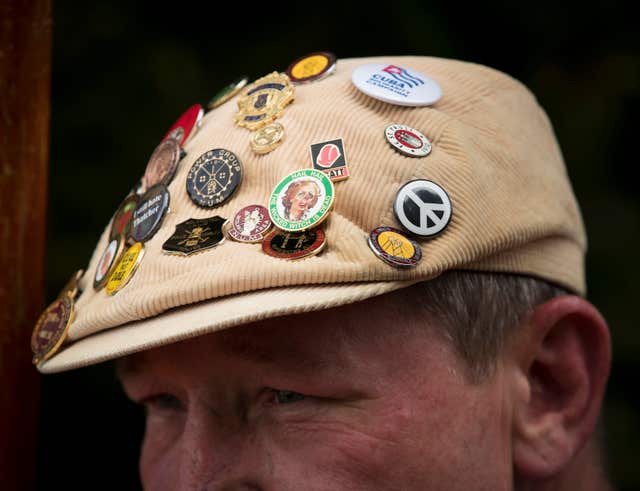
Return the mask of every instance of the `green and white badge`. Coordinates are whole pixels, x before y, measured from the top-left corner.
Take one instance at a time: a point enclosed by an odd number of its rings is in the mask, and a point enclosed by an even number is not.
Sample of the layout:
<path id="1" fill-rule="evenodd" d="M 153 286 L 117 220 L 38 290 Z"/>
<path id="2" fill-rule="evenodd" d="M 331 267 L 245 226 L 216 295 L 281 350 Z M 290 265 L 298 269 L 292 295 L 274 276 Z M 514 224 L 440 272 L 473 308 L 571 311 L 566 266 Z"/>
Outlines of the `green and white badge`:
<path id="1" fill-rule="evenodd" d="M 272 193 L 269 203 L 269 215 L 275 226 L 284 231 L 301 231 L 310 229 L 317 226 L 325 220 L 331 210 L 334 199 L 334 187 L 332 181 L 323 172 L 313 169 L 303 169 L 289 174 L 277 185 Z"/>

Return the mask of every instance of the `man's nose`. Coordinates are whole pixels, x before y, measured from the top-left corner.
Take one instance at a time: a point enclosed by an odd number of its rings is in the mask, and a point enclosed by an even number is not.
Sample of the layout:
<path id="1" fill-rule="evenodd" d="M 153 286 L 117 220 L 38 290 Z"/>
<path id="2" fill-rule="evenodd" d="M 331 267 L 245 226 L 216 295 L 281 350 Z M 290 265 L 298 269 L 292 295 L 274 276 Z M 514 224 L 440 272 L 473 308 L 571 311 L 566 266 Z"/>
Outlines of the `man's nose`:
<path id="1" fill-rule="evenodd" d="M 265 472 L 272 466 L 267 461 L 269 453 L 262 450 L 255 431 L 250 424 L 201 410 L 200 414 L 189 416 L 182 438 L 182 463 L 180 471 L 180 491 L 265 491 L 260 482 L 266 478 Z"/>

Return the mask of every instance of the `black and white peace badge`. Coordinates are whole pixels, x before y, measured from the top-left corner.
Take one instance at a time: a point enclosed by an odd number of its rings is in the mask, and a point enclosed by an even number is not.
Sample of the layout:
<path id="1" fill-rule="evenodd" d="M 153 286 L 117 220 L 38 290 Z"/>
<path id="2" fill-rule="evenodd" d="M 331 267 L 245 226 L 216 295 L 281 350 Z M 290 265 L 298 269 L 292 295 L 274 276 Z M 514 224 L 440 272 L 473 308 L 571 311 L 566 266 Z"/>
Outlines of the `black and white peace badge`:
<path id="1" fill-rule="evenodd" d="M 401 187 L 396 196 L 394 204 L 394 212 L 398 220 L 406 230 L 419 237 L 426 238 L 434 237 L 443 231 L 450 222 L 452 214 L 452 205 L 449 197 L 445 190 L 433 182 L 422 179 L 407 182 Z"/>

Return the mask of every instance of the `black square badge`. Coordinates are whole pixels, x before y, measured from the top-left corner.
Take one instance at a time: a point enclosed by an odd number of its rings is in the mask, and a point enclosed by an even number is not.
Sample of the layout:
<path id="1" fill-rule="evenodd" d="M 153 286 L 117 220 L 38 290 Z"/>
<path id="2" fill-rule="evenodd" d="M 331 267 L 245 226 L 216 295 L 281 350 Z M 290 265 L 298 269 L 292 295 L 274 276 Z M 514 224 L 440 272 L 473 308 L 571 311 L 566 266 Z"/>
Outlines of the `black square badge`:
<path id="1" fill-rule="evenodd" d="M 324 172 L 331 180 L 335 182 L 347 179 L 349 175 L 343 141 L 342 138 L 328 141 L 316 143 L 310 145 L 311 157 L 314 169 Z"/>

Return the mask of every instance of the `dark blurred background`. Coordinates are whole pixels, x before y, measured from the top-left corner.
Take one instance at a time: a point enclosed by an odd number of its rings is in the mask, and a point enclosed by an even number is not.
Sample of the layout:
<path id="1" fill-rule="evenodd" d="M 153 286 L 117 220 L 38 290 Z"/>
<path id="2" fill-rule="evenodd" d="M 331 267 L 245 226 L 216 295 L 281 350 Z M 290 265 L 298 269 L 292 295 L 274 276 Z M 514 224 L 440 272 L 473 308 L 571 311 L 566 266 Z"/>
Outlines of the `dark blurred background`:
<path id="1" fill-rule="evenodd" d="M 604 414 L 610 473 L 619 490 L 640 490 L 640 396 L 637 379 L 640 374 L 640 333 L 636 321 L 638 264 L 637 254 L 640 249 L 640 201 L 638 193 L 637 116 L 640 111 L 640 63 L 637 19 L 623 2 L 561 4 L 557 2 L 502 2 L 491 0 L 475 3 L 412 1 L 359 4 L 316 2 L 268 2 L 254 7 L 244 3 L 174 3 L 168 9 L 159 2 L 104 1 L 76 2 L 54 0 L 54 26 L 51 149 L 47 257 L 47 300 L 53 299 L 74 270 L 86 265 L 99 236 L 117 206 L 141 174 L 152 151 L 173 121 L 193 102 L 205 104 L 216 91 L 243 73 L 254 79 L 276 69 L 283 70 L 293 59 L 315 50 L 332 50 L 339 58 L 392 54 L 413 54 L 449 57 L 482 63 L 509 73 L 529 86 L 547 110 L 557 132 L 582 209 L 590 240 L 587 262 L 590 300 L 604 313 L 613 331 L 614 363 Z M 37 489 L 138 489 L 137 456 L 143 429 L 143 414 L 124 399 L 109 364 L 43 378 Z"/>

